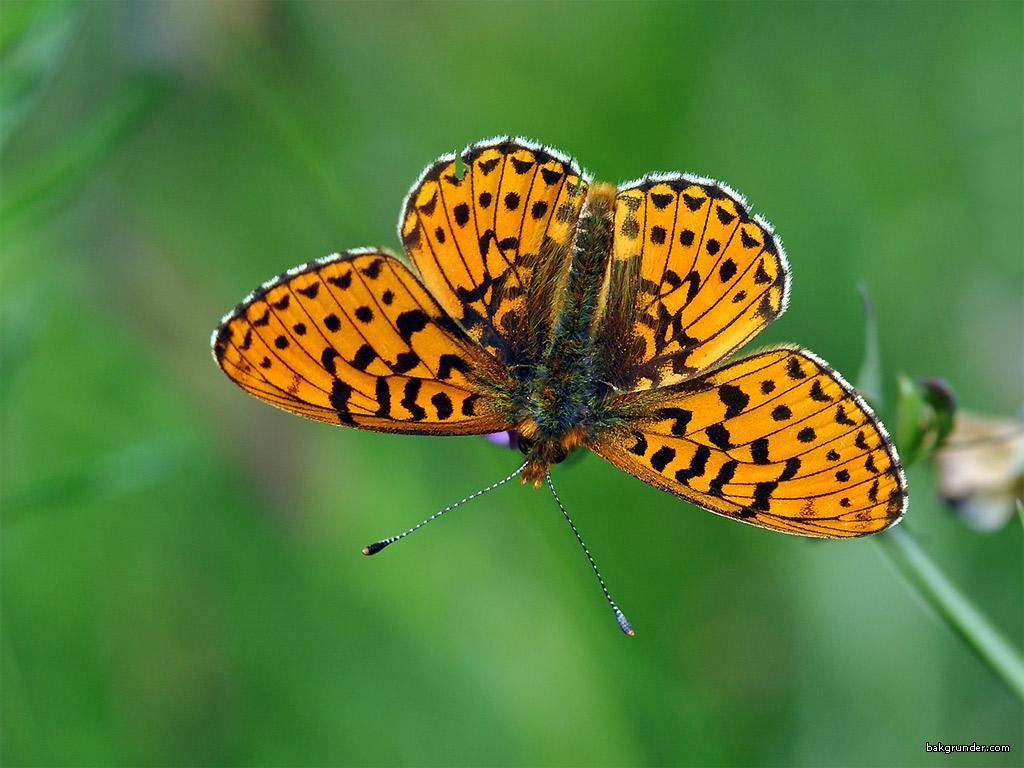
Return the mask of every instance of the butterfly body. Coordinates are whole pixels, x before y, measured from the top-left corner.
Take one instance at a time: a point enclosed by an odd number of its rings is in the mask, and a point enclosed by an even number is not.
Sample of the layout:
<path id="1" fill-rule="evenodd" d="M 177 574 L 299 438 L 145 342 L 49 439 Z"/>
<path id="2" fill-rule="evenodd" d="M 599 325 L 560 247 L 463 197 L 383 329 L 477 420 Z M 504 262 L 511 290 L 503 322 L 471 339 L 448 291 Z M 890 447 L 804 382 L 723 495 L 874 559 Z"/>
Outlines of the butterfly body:
<path id="1" fill-rule="evenodd" d="M 330 423 L 388 432 L 456 435 L 516 430 L 528 459 L 521 478 L 536 485 L 572 450 L 583 446 L 644 481 L 717 513 L 774 530 L 813 536 L 854 537 L 883 529 L 901 517 L 907 493 L 897 455 L 882 425 L 850 386 L 824 362 L 797 347 L 776 347 L 733 362 L 729 357 L 786 309 L 790 270 L 771 226 L 748 211 L 744 200 L 719 182 L 680 174 L 652 175 L 622 186 L 594 183 L 565 155 L 525 140 L 502 138 L 469 146 L 462 154 L 463 173 L 449 154 L 428 166 L 405 199 L 398 232 L 413 269 L 384 249 L 359 249 L 300 266 L 263 285 L 226 316 L 213 336 L 214 357 L 226 374 L 249 392 L 285 409 Z"/>
<path id="2" fill-rule="evenodd" d="M 599 301 L 612 251 L 614 186 L 596 185 L 590 189 L 582 208 L 572 249 L 567 255 L 564 284 L 544 361 L 524 378 L 529 390 L 527 412 L 511 416 L 525 445 L 529 462 L 522 475 L 523 483 L 541 484 L 551 463 L 560 462 L 572 450 L 603 431 L 603 407 L 611 388 L 604 378 L 605 344 L 595 336 Z"/>

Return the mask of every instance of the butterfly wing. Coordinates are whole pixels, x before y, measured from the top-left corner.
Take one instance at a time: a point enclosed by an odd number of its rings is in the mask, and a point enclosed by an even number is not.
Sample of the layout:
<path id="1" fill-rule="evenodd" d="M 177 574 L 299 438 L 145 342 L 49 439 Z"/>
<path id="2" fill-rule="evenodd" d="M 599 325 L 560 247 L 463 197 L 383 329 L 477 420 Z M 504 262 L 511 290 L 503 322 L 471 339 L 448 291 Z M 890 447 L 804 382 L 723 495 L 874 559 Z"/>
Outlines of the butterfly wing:
<path id="1" fill-rule="evenodd" d="M 560 288 L 566 278 L 573 235 L 589 181 L 572 160 L 554 150 L 519 139 L 500 138 L 470 146 L 461 154 L 462 168 L 457 168 L 455 155 L 446 155 L 427 168 L 408 194 L 399 224 L 399 235 L 424 284 L 442 306 L 485 349 L 509 365 L 540 360 L 562 294 Z"/>
<path id="2" fill-rule="evenodd" d="M 214 358 L 227 375 L 249 393 L 283 409 L 320 421 L 380 431 L 431 434 L 477 434 L 510 429 L 494 405 L 495 361 L 475 344 L 448 316 L 417 279 L 395 256 L 382 251 L 366 249 L 328 257 L 292 270 L 263 285 L 223 319 L 212 339 Z"/>
<path id="3" fill-rule="evenodd" d="M 600 435 L 589 447 L 616 466 L 646 482 L 714 512 L 773 530 L 818 537 L 854 537 L 877 532 L 900 520 L 906 503 L 906 485 L 897 455 L 886 432 L 868 406 L 835 371 L 807 351 L 783 348 L 762 352 L 680 385 L 649 392 L 626 393 L 614 404 L 623 427 Z"/>
<path id="4" fill-rule="evenodd" d="M 620 339 L 609 360 L 609 377 L 622 390 L 636 390 L 678 383 L 712 367 L 745 344 L 784 311 L 788 294 L 789 274 L 784 252 L 769 224 L 750 214 L 743 198 L 717 182 L 679 174 L 646 177 L 620 188 L 616 197 L 614 251 L 609 280 L 609 300 L 601 331 L 607 338 Z"/>

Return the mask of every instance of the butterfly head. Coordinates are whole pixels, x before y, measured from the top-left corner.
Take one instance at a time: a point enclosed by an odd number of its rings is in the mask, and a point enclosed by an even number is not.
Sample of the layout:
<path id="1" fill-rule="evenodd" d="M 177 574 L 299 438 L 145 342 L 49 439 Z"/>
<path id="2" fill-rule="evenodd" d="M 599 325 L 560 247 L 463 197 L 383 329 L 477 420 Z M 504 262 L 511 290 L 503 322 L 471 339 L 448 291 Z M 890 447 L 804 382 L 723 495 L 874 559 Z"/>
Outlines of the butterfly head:
<path id="1" fill-rule="evenodd" d="M 520 451 L 527 457 L 527 463 L 521 474 L 521 484 L 533 483 L 534 487 L 539 487 L 547 476 L 551 465 L 563 462 L 572 450 L 583 444 L 583 430 L 576 428 L 560 436 L 550 437 L 538 435 L 535 430 L 528 433 L 519 432 L 518 443 Z"/>

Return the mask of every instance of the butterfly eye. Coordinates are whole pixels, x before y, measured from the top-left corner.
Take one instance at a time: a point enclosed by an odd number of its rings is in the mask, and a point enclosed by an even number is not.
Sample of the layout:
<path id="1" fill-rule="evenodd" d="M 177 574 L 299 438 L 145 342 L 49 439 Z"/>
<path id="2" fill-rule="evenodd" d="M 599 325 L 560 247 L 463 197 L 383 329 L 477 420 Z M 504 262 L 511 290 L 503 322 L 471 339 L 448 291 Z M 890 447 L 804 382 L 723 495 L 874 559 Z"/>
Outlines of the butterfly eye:
<path id="1" fill-rule="evenodd" d="M 525 438 L 520 435 L 518 438 L 518 443 L 520 451 L 525 455 L 527 455 L 532 451 L 533 447 L 533 442 Z"/>

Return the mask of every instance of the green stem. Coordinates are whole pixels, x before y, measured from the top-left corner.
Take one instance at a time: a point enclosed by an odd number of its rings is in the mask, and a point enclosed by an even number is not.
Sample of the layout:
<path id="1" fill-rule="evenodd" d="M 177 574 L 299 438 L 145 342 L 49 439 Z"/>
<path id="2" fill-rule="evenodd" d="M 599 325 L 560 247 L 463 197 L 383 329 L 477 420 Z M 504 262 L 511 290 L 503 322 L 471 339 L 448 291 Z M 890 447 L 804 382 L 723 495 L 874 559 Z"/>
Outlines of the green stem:
<path id="1" fill-rule="evenodd" d="M 937 614 L 996 674 L 1020 700 L 1024 703 L 1024 657 L 1006 638 L 946 576 L 941 569 L 919 545 L 905 524 L 890 529 L 876 538 L 888 560 L 899 572 L 906 576 L 909 583 L 923 601 L 934 609 Z"/>

